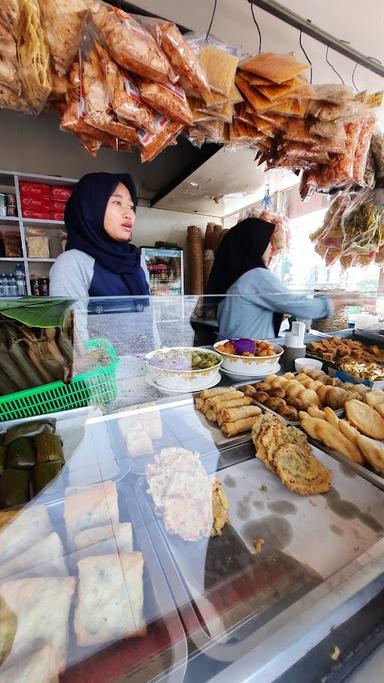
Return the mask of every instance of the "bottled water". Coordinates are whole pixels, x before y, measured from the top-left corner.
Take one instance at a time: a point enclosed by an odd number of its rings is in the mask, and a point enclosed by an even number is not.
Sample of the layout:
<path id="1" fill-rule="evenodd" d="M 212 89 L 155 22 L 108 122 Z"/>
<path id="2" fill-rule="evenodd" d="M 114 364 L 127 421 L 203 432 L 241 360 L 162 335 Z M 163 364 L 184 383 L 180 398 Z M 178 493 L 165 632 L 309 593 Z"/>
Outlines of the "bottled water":
<path id="1" fill-rule="evenodd" d="M 9 296 L 14 297 L 18 296 L 18 290 L 15 276 L 13 274 L 9 276 L 8 280 L 8 284 Z"/>
<path id="2" fill-rule="evenodd" d="M 24 296 L 26 293 L 26 288 L 24 272 L 22 267 L 21 264 L 17 264 L 16 270 L 15 271 L 15 275 L 17 290 L 17 295 L 20 296 Z"/>

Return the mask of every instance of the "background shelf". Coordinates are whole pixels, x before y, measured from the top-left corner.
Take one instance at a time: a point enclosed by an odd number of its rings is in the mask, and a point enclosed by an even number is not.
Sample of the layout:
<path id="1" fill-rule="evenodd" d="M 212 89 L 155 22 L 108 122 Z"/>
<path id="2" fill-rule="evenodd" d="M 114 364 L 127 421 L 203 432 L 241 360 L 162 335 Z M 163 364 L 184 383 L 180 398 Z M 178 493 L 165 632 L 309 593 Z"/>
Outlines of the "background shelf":
<path id="1" fill-rule="evenodd" d="M 27 218 L 22 215 L 19 181 L 43 183 L 49 185 L 62 185 L 72 186 L 77 183 L 77 179 L 65 178 L 58 176 L 49 176 L 0 170 L 0 191 L 13 192 L 16 196 L 18 216 L 0 217 L 0 234 L 8 229 L 14 231 L 19 230 L 22 250 L 22 256 L 16 258 L 0 257 L 0 273 L 2 269 L 8 272 L 14 272 L 13 264 L 20 263 L 23 267 L 25 275 L 27 294 L 31 295 L 31 288 L 30 284 L 31 274 L 35 274 L 38 277 L 49 277 L 49 270 L 55 258 L 36 258 L 28 256 L 26 228 L 31 227 L 43 227 L 47 232 L 65 230 L 65 225 L 64 221 L 49 220 L 36 218 Z"/>

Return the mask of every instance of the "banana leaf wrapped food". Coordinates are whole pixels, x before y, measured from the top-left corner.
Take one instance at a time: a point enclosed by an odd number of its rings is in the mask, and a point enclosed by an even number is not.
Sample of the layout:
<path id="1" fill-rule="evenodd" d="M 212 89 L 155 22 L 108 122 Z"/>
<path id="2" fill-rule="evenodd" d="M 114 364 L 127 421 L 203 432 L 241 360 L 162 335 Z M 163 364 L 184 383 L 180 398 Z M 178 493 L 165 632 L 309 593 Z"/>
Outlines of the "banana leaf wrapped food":
<path id="1" fill-rule="evenodd" d="M 8 302 L 0 302 L 0 396 L 60 380 L 66 382 L 71 381 L 73 374 L 73 313 L 70 309 L 73 300 L 49 300 L 42 302 L 35 302 L 32 296 L 15 301 L 11 306 Z"/>
<path id="2" fill-rule="evenodd" d="M 33 485 L 34 493 L 37 494 L 38 493 L 47 486 L 60 474 L 64 462 L 58 461 L 53 462 L 42 462 L 35 465 L 33 472 Z"/>
<path id="3" fill-rule="evenodd" d="M 35 455 L 35 450 L 32 439 L 27 437 L 22 437 L 15 440 L 6 448 L 6 468 L 25 469 L 30 469 L 34 467 L 36 462 Z"/>
<path id="4" fill-rule="evenodd" d="M 6 448 L 4 445 L 0 444 L 0 477 L 4 471 L 5 466 L 6 452 Z"/>
<path id="5" fill-rule="evenodd" d="M 29 488 L 30 476 L 27 470 L 9 468 L 5 470 L 0 479 L 0 503 L 2 507 L 12 507 L 24 504 L 29 501 Z"/>
<path id="6" fill-rule="evenodd" d="M 39 420 L 16 425 L 7 430 L 3 438 L 3 445 L 7 446 L 17 439 L 24 437 L 34 437 L 40 434 L 44 431 L 48 431 L 54 433 L 56 429 L 56 421 L 53 417 L 49 419 Z"/>
<path id="7" fill-rule="evenodd" d="M 36 464 L 40 464 L 50 462 L 55 462 L 64 463 L 64 459 L 61 441 L 59 437 L 48 430 L 44 430 L 38 435 L 34 439 L 36 450 Z"/>

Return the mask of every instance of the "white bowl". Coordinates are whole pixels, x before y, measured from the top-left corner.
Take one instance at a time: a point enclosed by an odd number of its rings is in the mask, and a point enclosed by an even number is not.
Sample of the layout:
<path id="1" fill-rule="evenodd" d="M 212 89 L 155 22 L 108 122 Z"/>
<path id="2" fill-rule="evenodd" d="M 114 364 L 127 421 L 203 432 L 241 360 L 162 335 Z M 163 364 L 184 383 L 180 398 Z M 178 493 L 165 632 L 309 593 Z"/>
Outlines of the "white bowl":
<path id="1" fill-rule="evenodd" d="M 215 343 L 214 346 L 215 351 L 222 357 L 223 361 L 222 368 L 234 374 L 247 375 L 249 378 L 262 376 L 273 372 L 275 367 L 284 351 L 283 348 L 277 345 L 273 345 L 273 347 L 276 352 L 273 356 L 241 356 L 234 354 L 229 354 L 221 351 L 216 347 L 229 341 L 228 339 Z"/>
<path id="2" fill-rule="evenodd" d="M 323 366 L 323 362 L 319 360 L 308 358 L 298 358 L 296 359 L 295 360 L 295 368 L 297 372 L 299 372 L 304 368 L 309 368 L 312 370 L 317 370 L 317 369 L 321 370 Z"/>
<path id="3" fill-rule="evenodd" d="M 219 354 L 208 350 L 195 347 L 165 347 L 149 353 L 145 357 L 149 375 L 157 385 L 166 389 L 182 391 L 198 391 L 203 386 L 215 380 L 219 369 L 222 363 L 222 360 Z M 151 360 L 157 357 L 163 352 L 168 352 L 171 351 L 195 351 L 201 354 L 211 354 L 217 356 L 217 364 L 211 367 L 197 370 L 179 370 L 160 368 L 151 364 Z"/>

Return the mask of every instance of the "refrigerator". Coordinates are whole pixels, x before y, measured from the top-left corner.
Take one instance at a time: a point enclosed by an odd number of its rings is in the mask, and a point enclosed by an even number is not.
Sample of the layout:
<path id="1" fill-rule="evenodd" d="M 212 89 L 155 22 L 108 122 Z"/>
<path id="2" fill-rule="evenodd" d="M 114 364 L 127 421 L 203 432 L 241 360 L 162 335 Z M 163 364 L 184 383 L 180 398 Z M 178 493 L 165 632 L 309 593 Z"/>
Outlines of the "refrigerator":
<path id="1" fill-rule="evenodd" d="M 184 310 L 183 300 L 184 290 L 184 276 L 183 253 L 182 249 L 148 247 L 141 247 L 141 259 L 143 267 L 147 270 L 149 278 L 149 285 L 151 293 L 155 298 L 154 302 L 155 314 L 156 320 L 167 322 L 175 321 L 183 318 Z M 165 297 L 163 302 L 160 297 Z"/>

